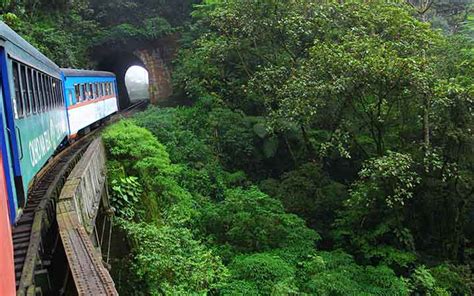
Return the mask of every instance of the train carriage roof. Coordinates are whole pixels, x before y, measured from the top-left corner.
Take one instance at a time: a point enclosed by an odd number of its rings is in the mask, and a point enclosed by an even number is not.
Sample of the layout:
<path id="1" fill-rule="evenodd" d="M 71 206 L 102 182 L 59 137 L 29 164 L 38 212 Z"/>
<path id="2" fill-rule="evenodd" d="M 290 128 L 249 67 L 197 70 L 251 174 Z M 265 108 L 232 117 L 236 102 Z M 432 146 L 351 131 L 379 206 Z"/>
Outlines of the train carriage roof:
<path id="1" fill-rule="evenodd" d="M 72 69 L 66 68 L 68 69 L 61 69 L 61 70 L 67 78 L 68 77 L 115 77 L 115 74 L 110 72 L 102 71 L 87 70 L 77 69 Z"/>
<path id="2" fill-rule="evenodd" d="M 40 52 L 40 51 L 30 44 L 2 21 L 0 21 L 0 38 L 13 44 L 20 49 L 25 53 L 38 62 L 54 70 L 59 72 L 59 66 L 52 61 Z M 16 53 L 13 53 L 14 57 Z"/>

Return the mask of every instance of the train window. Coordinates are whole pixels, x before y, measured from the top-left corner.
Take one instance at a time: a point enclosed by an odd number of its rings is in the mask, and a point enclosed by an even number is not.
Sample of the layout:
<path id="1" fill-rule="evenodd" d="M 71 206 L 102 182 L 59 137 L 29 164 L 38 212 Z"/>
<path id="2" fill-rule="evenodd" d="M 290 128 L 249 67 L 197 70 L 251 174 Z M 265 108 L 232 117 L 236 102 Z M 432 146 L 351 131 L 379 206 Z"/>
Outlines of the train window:
<path id="1" fill-rule="evenodd" d="M 20 65 L 20 84 L 22 96 L 24 102 L 25 110 L 24 108 L 24 113 L 27 117 L 30 114 L 31 110 L 31 103 L 28 94 L 28 88 L 27 79 L 26 68 L 24 65 Z"/>
<path id="2" fill-rule="evenodd" d="M 50 77 L 48 77 L 49 83 L 51 93 L 52 105 L 54 109 L 57 105 L 57 100 L 55 92 L 55 87 L 53 79 Z"/>
<path id="3" fill-rule="evenodd" d="M 15 107 L 15 117 L 18 118 L 23 116 L 24 108 L 23 100 L 22 100 L 20 84 L 19 71 L 19 67 L 18 63 L 14 62 L 13 63 L 13 75 L 15 91 L 15 99 L 14 103 Z"/>
<path id="4" fill-rule="evenodd" d="M 91 99 L 95 99 L 96 98 L 95 93 L 95 86 L 92 82 L 90 85 L 91 89 Z"/>
<path id="5" fill-rule="evenodd" d="M 86 91 L 85 88 L 84 84 L 80 84 L 80 93 L 79 102 L 84 100 Z"/>
<path id="6" fill-rule="evenodd" d="M 100 83 L 101 91 L 103 96 L 106 96 L 105 87 L 104 88 L 104 83 Z"/>
<path id="7" fill-rule="evenodd" d="M 100 83 L 97 84 L 99 95 L 101 97 L 103 97 L 103 93 L 102 84 Z"/>
<path id="8" fill-rule="evenodd" d="M 61 81 L 57 79 L 56 78 L 57 88 L 58 98 L 59 102 L 59 106 L 64 106 L 64 102 L 62 89 L 61 88 Z"/>
<path id="9" fill-rule="evenodd" d="M 51 84 L 50 77 L 49 77 L 45 75 L 45 86 L 48 99 L 48 104 L 49 108 L 48 109 L 50 110 L 54 108 L 53 103 L 53 99 L 52 95 Z"/>
<path id="10" fill-rule="evenodd" d="M 59 101 L 58 91 L 58 87 L 57 83 L 55 79 L 51 78 L 52 94 L 53 94 L 54 106 L 57 107 L 58 107 L 60 102 Z"/>
<path id="11" fill-rule="evenodd" d="M 47 77 L 44 75 L 42 75 L 43 81 L 43 86 L 44 92 L 46 103 L 46 110 L 49 111 L 51 107 L 50 100 L 49 92 L 47 82 Z"/>
<path id="12" fill-rule="evenodd" d="M 73 96 L 72 91 L 70 88 L 68 91 L 68 105 L 71 106 L 73 105 Z M 77 96 L 77 91 L 76 94 L 76 102 L 78 101 Z"/>
<path id="13" fill-rule="evenodd" d="M 35 88 L 34 86 L 34 88 L 36 92 L 37 102 L 38 113 L 41 113 L 43 110 L 43 103 L 40 85 L 39 80 L 39 73 L 36 71 L 34 71 L 33 80 Z"/>
<path id="14" fill-rule="evenodd" d="M 53 90 L 54 106 L 59 107 L 59 106 L 61 102 L 59 100 L 59 85 L 57 80 L 55 79 L 51 79 L 52 87 L 53 85 Z"/>
<path id="15" fill-rule="evenodd" d="M 95 83 L 95 93 L 97 98 L 101 97 L 99 86 L 99 84 L 97 83 Z"/>
<path id="16" fill-rule="evenodd" d="M 57 88 L 59 103 L 60 106 L 63 107 L 65 105 L 64 94 L 61 88 L 62 84 L 61 84 L 62 82 L 60 80 L 56 79 L 57 85 L 58 86 Z"/>
<path id="17" fill-rule="evenodd" d="M 36 114 L 37 111 L 36 106 L 36 98 L 34 94 L 33 75 L 32 71 L 34 71 L 30 68 L 26 68 L 27 78 L 28 91 L 28 95 L 30 99 L 31 105 L 31 113 Z"/>
<path id="18" fill-rule="evenodd" d="M 75 84 L 74 86 L 75 96 L 76 102 L 80 102 L 81 100 L 81 91 L 80 86 L 79 84 Z"/>
<path id="19" fill-rule="evenodd" d="M 90 83 L 90 93 L 91 91 L 90 97 L 91 99 L 95 99 L 95 85 L 92 83 Z"/>
<path id="20" fill-rule="evenodd" d="M 40 86 L 42 94 L 43 100 L 43 105 L 44 111 L 50 110 L 49 109 L 49 103 L 46 86 L 45 76 L 42 74 L 40 74 Z"/>
<path id="21" fill-rule="evenodd" d="M 53 106 L 56 107 L 58 106 L 57 89 L 55 80 L 51 78 L 50 77 L 51 90 L 52 92 Z"/>
<path id="22" fill-rule="evenodd" d="M 37 103 L 37 112 L 40 113 L 42 112 L 42 102 L 39 85 L 38 80 L 38 73 L 37 71 L 33 71 L 33 82 L 35 95 Z"/>

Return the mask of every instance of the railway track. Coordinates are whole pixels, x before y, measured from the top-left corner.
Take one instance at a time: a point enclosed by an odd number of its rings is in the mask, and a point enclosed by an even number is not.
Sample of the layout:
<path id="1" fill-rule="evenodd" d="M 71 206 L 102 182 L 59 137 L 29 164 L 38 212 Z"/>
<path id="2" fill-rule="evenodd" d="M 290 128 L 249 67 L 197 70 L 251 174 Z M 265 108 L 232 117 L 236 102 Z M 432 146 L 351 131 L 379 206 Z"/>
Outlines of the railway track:
<path id="1" fill-rule="evenodd" d="M 28 203 L 21 217 L 16 224 L 12 232 L 14 248 L 14 255 L 16 282 L 18 295 L 35 295 L 35 277 L 42 276 L 46 277 L 46 284 L 51 286 L 50 279 L 48 276 L 48 269 L 51 265 L 52 256 L 58 244 L 58 236 L 55 232 L 55 209 L 56 201 L 67 178 L 82 154 L 92 140 L 92 134 L 75 143 L 57 155 L 42 171 L 30 190 L 28 196 Z"/>

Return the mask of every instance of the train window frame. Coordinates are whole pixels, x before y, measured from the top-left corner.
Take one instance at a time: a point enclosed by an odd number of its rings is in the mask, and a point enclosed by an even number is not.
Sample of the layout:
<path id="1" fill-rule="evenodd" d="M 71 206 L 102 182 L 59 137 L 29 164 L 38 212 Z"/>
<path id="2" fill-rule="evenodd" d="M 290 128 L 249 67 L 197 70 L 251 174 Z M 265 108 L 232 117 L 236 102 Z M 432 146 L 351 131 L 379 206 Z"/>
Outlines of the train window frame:
<path id="1" fill-rule="evenodd" d="M 51 93 L 51 84 L 50 77 L 46 75 L 45 76 L 45 84 L 48 100 L 48 106 L 49 106 L 48 110 L 50 110 L 54 109 L 53 103 L 53 99 Z"/>
<path id="2" fill-rule="evenodd" d="M 104 92 L 102 90 L 102 83 L 98 82 L 100 83 L 97 83 L 97 87 L 99 88 L 99 97 L 103 98 L 102 97 L 104 96 Z"/>
<path id="3" fill-rule="evenodd" d="M 56 89 L 56 87 L 55 82 L 53 78 L 50 78 L 51 92 L 52 93 L 53 105 L 54 108 L 57 108 L 58 104 Z"/>
<path id="4" fill-rule="evenodd" d="M 47 76 L 45 75 L 43 75 L 43 85 L 45 93 L 47 110 L 48 112 L 51 108 L 51 104 L 50 99 L 49 92 L 47 84 Z"/>
<path id="5" fill-rule="evenodd" d="M 34 70 L 34 83 L 37 95 L 38 105 L 38 113 L 42 113 L 43 111 L 43 102 L 42 97 L 41 90 L 38 78 L 39 74 L 38 71 Z"/>
<path id="6" fill-rule="evenodd" d="M 95 85 L 94 83 L 90 83 L 91 93 L 91 100 L 94 100 L 96 98 L 95 95 Z"/>
<path id="7" fill-rule="evenodd" d="M 14 100 L 15 118 L 22 118 L 24 115 L 24 105 L 21 92 L 20 80 L 20 76 L 19 63 L 14 61 L 12 64 L 14 89 L 15 96 Z"/>
<path id="8" fill-rule="evenodd" d="M 84 99 L 85 93 L 85 89 L 84 84 L 79 84 L 80 92 L 79 101 L 76 101 L 76 103 L 82 102 Z"/>
<path id="9" fill-rule="evenodd" d="M 81 97 L 81 93 L 80 84 L 74 84 L 74 91 L 75 95 L 74 97 L 76 101 L 76 102 L 80 102 Z M 72 101 L 70 103 L 72 106 Z"/>
<path id="10" fill-rule="evenodd" d="M 58 88 L 58 92 L 60 101 L 60 105 L 61 107 L 65 107 L 66 105 L 63 89 L 62 80 L 58 79 L 57 78 Z"/>
<path id="11" fill-rule="evenodd" d="M 53 109 L 56 109 L 57 105 L 57 100 L 55 92 L 54 82 L 52 77 L 49 77 L 49 82 L 51 94 L 52 99 L 52 103 Z"/>
<path id="12" fill-rule="evenodd" d="M 26 66 L 22 64 L 20 64 L 20 87 L 22 95 L 22 97 L 24 105 L 24 116 L 27 117 L 30 115 L 31 110 L 31 106 L 30 101 L 28 97 L 27 75 L 26 72 Z"/>
<path id="13" fill-rule="evenodd" d="M 57 88 L 58 97 L 59 103 L 58 101 L 59 107 L 60 107 L 64 106 L 64 102 L 62 88 L 61 89 L 62 84 L 61 86 L 61 81 L 57 79 L 56 78 Z"/>
<path id="14" fill-rule="evenodd" d="M 31 87 L 30 83 L 30 79 L 29 79 L 31 75 L 29 75 L 30 71 L 30 69 L 29 67 L 25 65 L 26 89 L 29 106 L 28 115 L 33 115 L 33 100 Z"/>
<path id="15" fill-rule="evenodd" d="M 47 92 L 45 84 L 45 75 L 42 73 L 40 73 L 40 88 L 41 86 L 43 96 L 44 112 L 47 112 L 49 109 L 49 104 Z"/>
<path id="16" fill-rule="evenodd" d="M 57 85 L 54 78 L 51 77 L 51 87 L 53 98 L 53 103 L 55 108 L 59 107 L 59 104 L 57 90 Z"/>
<path id="17" fill-rule="evenodd" d="M 33 78 L 32 76 L 34 89 L 37 105 L 37 112 L 38 114 L 42 113 L 42 100 L 41 98 L 39 86 L 37 78 L 38 76 L 38 72 L 37 70 L 33 70 Z"/>
<path id="18" fill-rule="evenodd" d="M 72 94 L 73 90 L 72 89 L 68 89 L 67 91 L 68 105 L 68 106 L 72 106 L 73 104 L 73 92 Z"/>
<path id="19" fill-rule="evenodd" d="M 32 73 L 33 69 L 27 67 L 26 70 L 27 79 L 28 93 L 30 99 L 31 105 L 31 114 L 36 114 L 37 112 L 36 108 L 36 104 L 34 92 L 33 78 Z"/>

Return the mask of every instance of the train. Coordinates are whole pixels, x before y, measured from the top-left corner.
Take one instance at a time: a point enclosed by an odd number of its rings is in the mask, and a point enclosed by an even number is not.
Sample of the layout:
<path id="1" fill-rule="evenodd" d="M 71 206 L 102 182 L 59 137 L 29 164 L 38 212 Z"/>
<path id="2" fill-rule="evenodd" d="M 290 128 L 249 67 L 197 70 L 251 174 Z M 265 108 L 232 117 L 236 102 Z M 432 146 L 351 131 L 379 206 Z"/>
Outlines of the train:
<path id="1" fill-rule="evenodd" d="M 14 259 L 11 230 L 22 213 L 22 209 L 28 204 L 28 190 L 40 171 L 55 154 L 76 139 L 118 111 L 118 93 L 116 76 L 112 73 L 99 71 L 72 69 L 62 69 L 25 40 L 4 23 L 0 21 L 0 140 L 0 249 L 0 295 L 15 295 Z"/>

